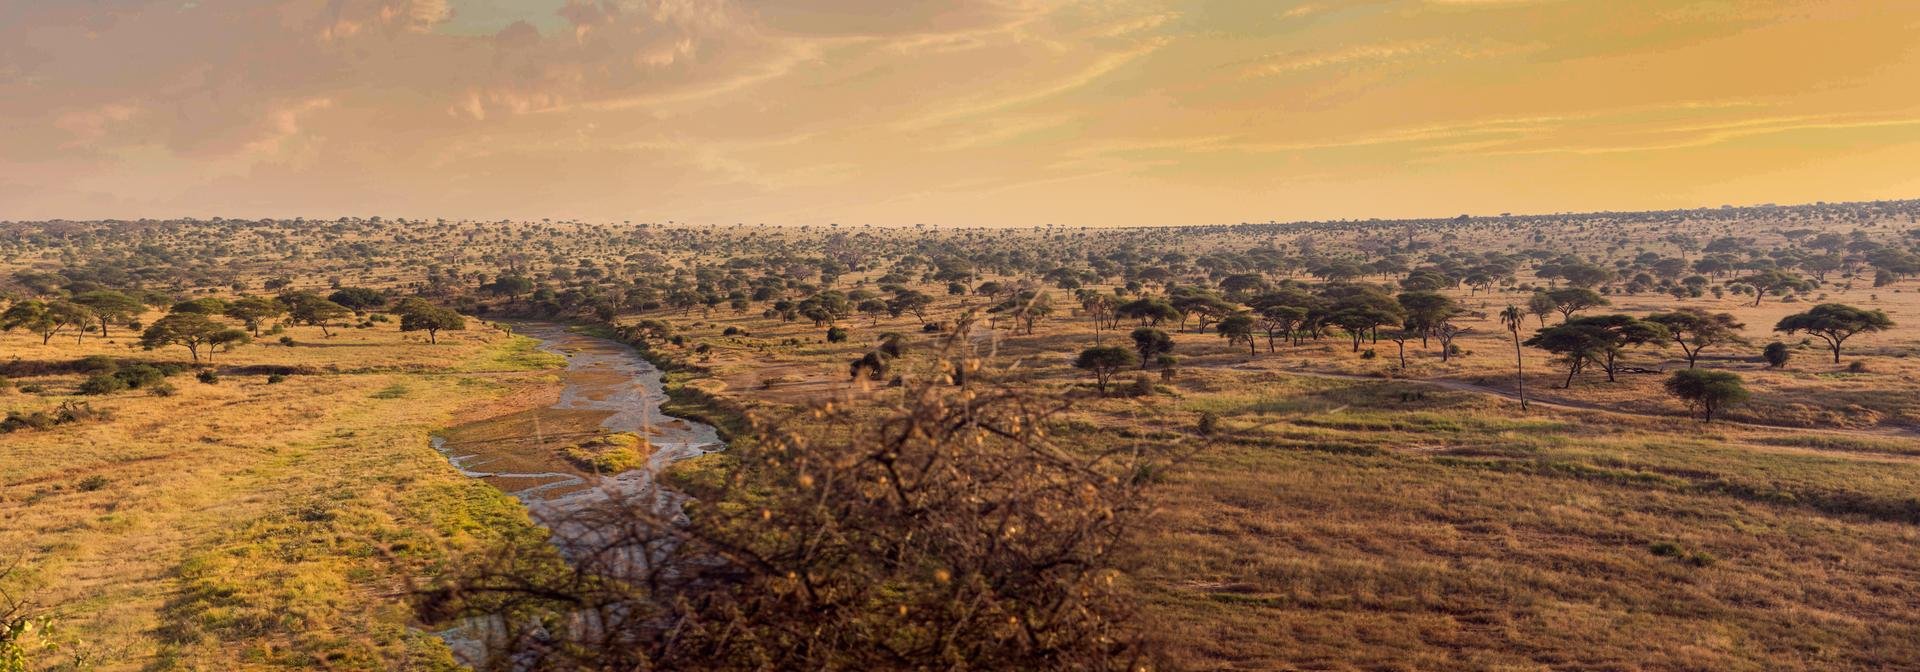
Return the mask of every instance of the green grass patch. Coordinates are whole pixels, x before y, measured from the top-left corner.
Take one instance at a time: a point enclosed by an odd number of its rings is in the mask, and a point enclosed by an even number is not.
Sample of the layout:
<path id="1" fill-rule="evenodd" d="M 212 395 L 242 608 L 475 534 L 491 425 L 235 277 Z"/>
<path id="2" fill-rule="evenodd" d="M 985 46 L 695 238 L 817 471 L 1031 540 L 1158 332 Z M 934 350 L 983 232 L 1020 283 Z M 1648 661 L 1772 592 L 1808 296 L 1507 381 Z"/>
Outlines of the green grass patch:
<path id="1" fill-rule="evenodd" d="M 468 372 L 483 371 L 529 371 L 562 368 L 567 363 L 564 356 L 539 349 L 540 340 L 522 335 L 512 335 L 505 341 L 489 350 L 488 355 L 469 362 L 461 369 Z"/>

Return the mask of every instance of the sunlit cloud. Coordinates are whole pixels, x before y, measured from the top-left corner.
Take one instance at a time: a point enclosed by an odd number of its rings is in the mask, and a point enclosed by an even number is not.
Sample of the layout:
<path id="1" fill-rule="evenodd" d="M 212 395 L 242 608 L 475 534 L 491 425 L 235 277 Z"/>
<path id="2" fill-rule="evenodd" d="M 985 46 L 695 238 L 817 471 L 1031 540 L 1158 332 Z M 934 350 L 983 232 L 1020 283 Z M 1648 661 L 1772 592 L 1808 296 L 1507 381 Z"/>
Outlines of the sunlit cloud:
<path id="1" fill-rule="evenodd" d="M 1160 223 L 1601 207 L 1664 207 L 1693 196 L 1723 202 L 1892 197 L 1913 183 L 1899 168 L 1920 158 L 1920 53 L 1911 37 L 1920 7 L 1854 0 L 1819 3 L 1731 3 L 1718 0 L 1371 0 L 1253 3 L 1230 0 L 140 0 L 106 3 L 0 0 L 0 218 L 191 215 L 336 216 L 343 210 L 426 217 L 566 217 L 796 223 Z"/>

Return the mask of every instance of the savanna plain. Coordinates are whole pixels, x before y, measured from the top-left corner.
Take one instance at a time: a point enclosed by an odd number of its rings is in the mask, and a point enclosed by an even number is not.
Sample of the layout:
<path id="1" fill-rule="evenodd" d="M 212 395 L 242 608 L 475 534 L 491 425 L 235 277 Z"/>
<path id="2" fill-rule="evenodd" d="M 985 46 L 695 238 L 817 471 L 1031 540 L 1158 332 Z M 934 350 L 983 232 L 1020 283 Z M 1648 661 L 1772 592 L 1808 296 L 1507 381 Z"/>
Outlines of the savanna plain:
<path id="1" fill-rule="evenodd" d="M 1920 670 L 1920 200 L 1644 212 L 1153 228 L 703 227 L 630 223 L 345 219 L 0 222 L 0 670 L 442 669 Z M 545 335 L 560 329 L 634 360 L 658 399 L 639 430 L 611 426 L 618 410 L 580 410 L 574 392 L 617 384 Z M 486 452 L 554 478 L 542 489 L 478 473 L 449 446 Z M 537 503 L 553 490 L 608 493 L 598 504 L 558 513 Z M 672 442 L 690 426 L 711 426 L 725 447 Z"/>

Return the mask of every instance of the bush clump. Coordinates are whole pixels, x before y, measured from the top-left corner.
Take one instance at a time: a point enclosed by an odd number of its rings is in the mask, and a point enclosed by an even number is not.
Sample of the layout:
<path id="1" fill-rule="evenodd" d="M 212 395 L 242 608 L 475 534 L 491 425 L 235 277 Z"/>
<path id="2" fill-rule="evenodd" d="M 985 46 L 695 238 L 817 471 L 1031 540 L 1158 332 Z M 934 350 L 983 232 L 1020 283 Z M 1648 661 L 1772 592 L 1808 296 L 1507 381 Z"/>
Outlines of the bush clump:
<path id="1" fill-rule="evenodd" d="M 9 433 L 26 429 L 41 430 L 49 429 L 57 426 L 95 420 L 104 420 L 110 416 L 107 412 L 93 409 L 87 402 L 69 400 L 61 403 L 54 411 L 35 411 L 31 412 L 9 411 L 4 419 L 0 419 L 0 433 Z"/>
<path id="2" fill-rule="evenodd" d="M 125 381 L 110 373 L 96 373 L 82 382 L 78 389 L 79 393 L 85 395 L 104 395 L 124 390 L 128 387 Z"/>

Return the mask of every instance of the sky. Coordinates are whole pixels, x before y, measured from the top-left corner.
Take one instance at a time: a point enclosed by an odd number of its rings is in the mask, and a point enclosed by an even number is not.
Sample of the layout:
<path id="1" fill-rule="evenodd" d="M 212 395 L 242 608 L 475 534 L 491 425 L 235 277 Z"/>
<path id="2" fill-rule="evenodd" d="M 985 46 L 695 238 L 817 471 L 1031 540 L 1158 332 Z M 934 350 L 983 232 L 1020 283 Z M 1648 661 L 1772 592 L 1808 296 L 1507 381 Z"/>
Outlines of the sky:
<path id="1" fill-rule="evenodd" d="M 1643 209 L 1920 197 L 1920 2 L 1888 0 L 170 0 L 0 0 L 0 219 L 345 216 L 774 224 L 993 226 L 1187 225 L 1255 221 Z"/>

